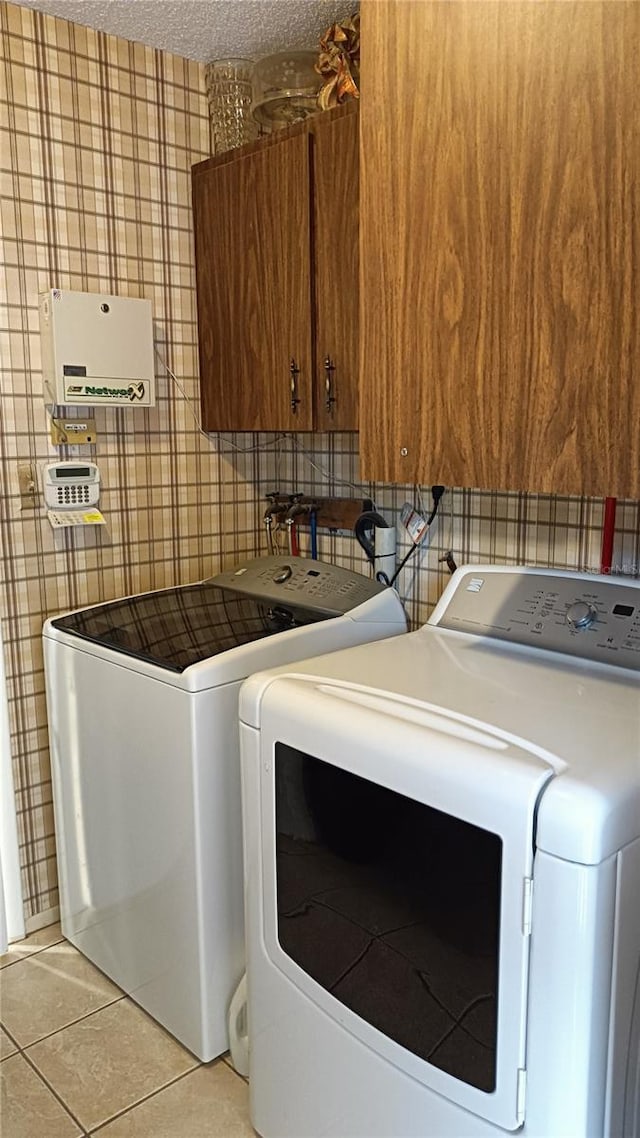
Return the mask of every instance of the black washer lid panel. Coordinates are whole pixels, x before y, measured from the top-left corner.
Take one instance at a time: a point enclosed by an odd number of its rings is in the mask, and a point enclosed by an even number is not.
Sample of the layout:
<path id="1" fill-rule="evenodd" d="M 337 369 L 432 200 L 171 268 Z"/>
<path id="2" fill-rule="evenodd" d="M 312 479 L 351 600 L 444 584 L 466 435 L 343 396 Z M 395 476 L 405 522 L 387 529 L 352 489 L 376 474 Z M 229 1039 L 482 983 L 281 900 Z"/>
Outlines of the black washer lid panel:
<path id="1" fill-rule="evenodd" d="M 54 619 L 52 626 L 80 638 L 179 673 L 194 664 L 241 645 L 305 624 L 314 623 L 326 617 L 310 613 L 304 609 L 258 602 L 207 582 L 158 591 L 104 604 Z"/>

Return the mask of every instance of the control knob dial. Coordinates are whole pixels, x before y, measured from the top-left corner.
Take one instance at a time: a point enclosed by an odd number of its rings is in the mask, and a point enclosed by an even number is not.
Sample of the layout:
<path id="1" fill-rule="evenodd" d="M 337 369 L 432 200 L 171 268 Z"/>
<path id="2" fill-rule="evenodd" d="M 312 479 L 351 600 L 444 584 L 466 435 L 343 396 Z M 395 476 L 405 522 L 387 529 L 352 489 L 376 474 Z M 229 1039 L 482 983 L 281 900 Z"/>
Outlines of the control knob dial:
<path id="1" fill-rule="evenodd" d="M 584 601 L 578 601 L 571 604 L 568 608 L 565 617 L 567 624 L 574 630 L 580 630 L 589 628 L 593 625 L 597 618 L 597 612 L 592 605 Z"/>
<path id="2" fill-rule="evenodd" d="M 290 565 L 286 564 L 278 567 L 273 577 L 273 582 L 277 584 L 282 584 L 288 580 L 292 575 L 293 570 Z"/>

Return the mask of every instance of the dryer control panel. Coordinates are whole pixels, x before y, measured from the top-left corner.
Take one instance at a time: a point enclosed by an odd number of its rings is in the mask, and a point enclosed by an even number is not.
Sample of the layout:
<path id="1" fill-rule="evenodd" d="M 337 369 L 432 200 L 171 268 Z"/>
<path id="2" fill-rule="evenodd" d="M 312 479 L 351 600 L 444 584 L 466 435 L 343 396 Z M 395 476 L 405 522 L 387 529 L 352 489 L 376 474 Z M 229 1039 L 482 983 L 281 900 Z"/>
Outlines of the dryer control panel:
<path id="1" fill-rule="evenodd" d="M 283 603 L 328 616 L 343 615 L 388 587 L 349 570 L 319 561 L 300 557 L 286 557 L 266 556 L 245 562 L 211 579 L 209 583 L 270 603 Z"/>
<path id="2" fill-rule="evenodd" d="M 523 568 L 516 569 L 494 566 L 463 567 L 456 572 L 429 622 L 449 629 L 564 653 L 585 659 L 640 671 L 640 582 L 636 580 L 614 579 L 598 575 Z"/>

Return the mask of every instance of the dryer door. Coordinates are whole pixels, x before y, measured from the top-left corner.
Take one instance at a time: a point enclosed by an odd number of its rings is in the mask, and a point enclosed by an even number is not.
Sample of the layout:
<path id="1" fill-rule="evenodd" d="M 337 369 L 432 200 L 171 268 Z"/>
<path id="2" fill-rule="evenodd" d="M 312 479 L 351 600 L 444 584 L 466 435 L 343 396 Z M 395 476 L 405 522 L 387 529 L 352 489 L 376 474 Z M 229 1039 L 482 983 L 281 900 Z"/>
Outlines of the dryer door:
<path id="1" fill-rule="evenodd" d="M 459 1105 L 511 1131 L 522 1125 L 529 931 L 526 913 L 531 881 L 536 803 L 557 762 L 482 724 L 429 705 L 345 684 L 289 676 L 275 679 L 264 693 L 261 714 L 261 827 L 263 838 L 264 938 L 271 960 L 316 1004 L 391 1063 Z"/>

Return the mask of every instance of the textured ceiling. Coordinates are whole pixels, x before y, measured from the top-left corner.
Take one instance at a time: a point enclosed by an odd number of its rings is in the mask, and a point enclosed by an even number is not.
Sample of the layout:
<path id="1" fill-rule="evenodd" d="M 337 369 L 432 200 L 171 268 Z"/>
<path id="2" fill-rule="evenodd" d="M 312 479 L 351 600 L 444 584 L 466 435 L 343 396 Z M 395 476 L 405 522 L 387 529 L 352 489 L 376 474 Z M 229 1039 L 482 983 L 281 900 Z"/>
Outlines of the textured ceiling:
<path id="1" fill-rule="evenodd" d="M 255 58 L 288 48 L 301 47 L 315 48 L 320 34 L 337 19 L 345 17 L 357 9 L 357 0 L 18 0 L 23 5 L 84 25 L 200 61 L 231 57 Z"/>

